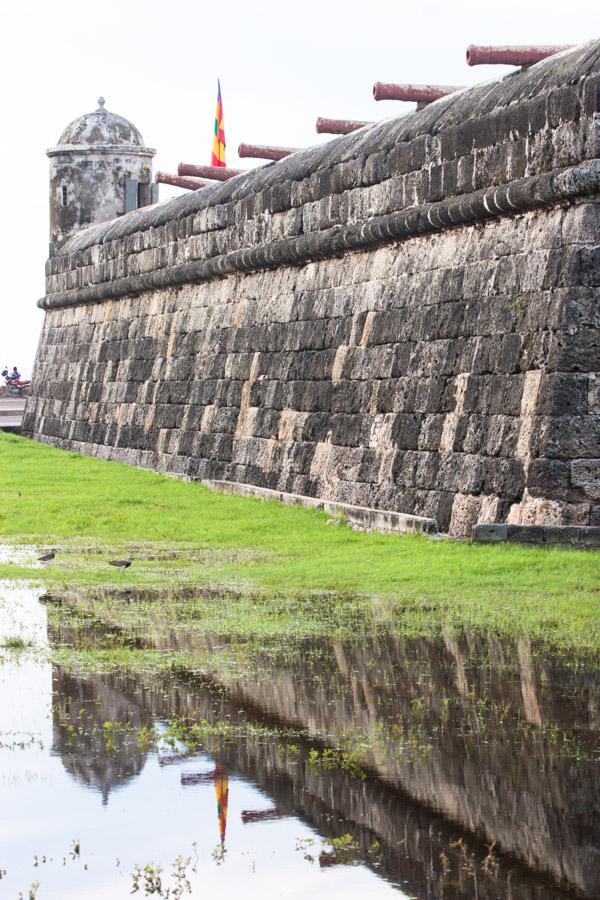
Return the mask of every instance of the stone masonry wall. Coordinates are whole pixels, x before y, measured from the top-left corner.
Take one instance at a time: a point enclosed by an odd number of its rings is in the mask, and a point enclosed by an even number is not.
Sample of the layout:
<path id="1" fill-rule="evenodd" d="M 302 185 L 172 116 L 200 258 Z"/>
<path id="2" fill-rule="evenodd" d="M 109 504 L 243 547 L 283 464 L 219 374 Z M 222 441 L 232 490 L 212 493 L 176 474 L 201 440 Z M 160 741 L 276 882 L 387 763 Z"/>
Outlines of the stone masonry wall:
<path id="1" fill-rule="evenodd" d="M 66 241 L 47 266 L 46 319 L 23 431 L 55 445 L 198 478 L 226 479 L 344 502 L 436 517 L 441 529 L 462 536 L 476 521 L 600 525 L 600 247 L 600 174 L 598 129 L 600 46 L 597 42 L 489 84 L 445 98 L 420 112 L 377 125 L 212 187 L 87 230 Z"/>

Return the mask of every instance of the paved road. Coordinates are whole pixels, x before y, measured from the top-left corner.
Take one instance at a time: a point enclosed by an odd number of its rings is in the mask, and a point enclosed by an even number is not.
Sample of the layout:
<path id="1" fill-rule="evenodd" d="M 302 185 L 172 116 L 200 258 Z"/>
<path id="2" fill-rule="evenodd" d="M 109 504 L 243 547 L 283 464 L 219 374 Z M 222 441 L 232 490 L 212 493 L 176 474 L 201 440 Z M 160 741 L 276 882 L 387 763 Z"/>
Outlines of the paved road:
<path id="1" fill-rule="evenodd" d="M 0 395 L 0 429 L 9 429 L 11 430 L 20 428 L 25 407 L 26 402 L 26 398 L 6 398 Z"/>

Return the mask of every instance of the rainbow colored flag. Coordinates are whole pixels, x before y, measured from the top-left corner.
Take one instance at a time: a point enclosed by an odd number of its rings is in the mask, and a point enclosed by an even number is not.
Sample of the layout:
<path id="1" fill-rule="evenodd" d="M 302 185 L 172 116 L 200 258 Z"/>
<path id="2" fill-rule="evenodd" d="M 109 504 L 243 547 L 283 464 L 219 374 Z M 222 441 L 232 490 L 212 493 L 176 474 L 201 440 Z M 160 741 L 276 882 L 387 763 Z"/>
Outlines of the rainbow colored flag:
<path id="1" fill-rule="evenodd" d="M 211 159 L 211 165 L 215 166 L 226 167 L 226 158 L 225 154 L 226 146 L 224 127 L 223 108 L 220 84 L 220 80 L 218 80 L 218 92 L 215 119 Z"/>

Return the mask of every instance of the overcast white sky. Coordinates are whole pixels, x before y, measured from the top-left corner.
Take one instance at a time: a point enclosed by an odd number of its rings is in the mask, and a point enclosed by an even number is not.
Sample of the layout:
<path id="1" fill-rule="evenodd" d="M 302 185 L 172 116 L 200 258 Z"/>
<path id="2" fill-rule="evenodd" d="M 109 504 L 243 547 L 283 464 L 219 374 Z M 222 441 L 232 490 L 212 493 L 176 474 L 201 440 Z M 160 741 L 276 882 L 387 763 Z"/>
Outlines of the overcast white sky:
<path id="1" fill-rule="evenodd" d="M 3 122 L 0 155 L 2 182 L 0 201 L 0 364 L 19 365 L 26 375 L 31 371 L 43 314 L 34 304 L 44 292 L 44 269 L 48 239 L 48 161 L 44 150 L 56 144 L 63 128 L 75 117 L 96 108 L 98 95 L 105 95 L 107 108 L 130 119 L 140 130 L 147 145 L 158 148 L 154 168 L 174 172 L 179 161 L 209 163 L 217 77 L 221 77 L 229 166 L 238 165 L 236 149 L 240 141 L 305 146 L 327 139 L 313 132 L 317 115 L 363 119 L 383 118 L 408 112 L 410 104 L 372 101 L 371 88 L 374 80 L 423 83 L 472 84 L 500 76 L 508 70 L 501 67 L 467 67 L 463 58 L 467 44 L 580 43 L 600 36 L 598 0 L 572 0 L 566 6 L 540 0 L 465 0 L 359 3 L 348 0 L 301 0 L 293 3 L 280 0 L 210 0 L 145 1 L 22 0 L 3 4 L 0 14 L 0 94 Z M 161 185 L 161 199 L 182 192 Z"/>

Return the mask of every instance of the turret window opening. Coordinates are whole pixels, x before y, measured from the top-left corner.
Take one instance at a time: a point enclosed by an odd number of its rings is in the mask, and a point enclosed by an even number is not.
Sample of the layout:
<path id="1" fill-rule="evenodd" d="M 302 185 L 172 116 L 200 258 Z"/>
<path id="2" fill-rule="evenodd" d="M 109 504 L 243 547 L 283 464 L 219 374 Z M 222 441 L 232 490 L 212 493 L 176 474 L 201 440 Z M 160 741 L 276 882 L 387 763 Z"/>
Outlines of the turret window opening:
<path id="1" fill-rule="evenodd" d="M 62 185 L 62 192 L 61 190 L 62 198 L 62 206 L 65 207 L 68 205 L 68 190 L 66 185 Z"/>

